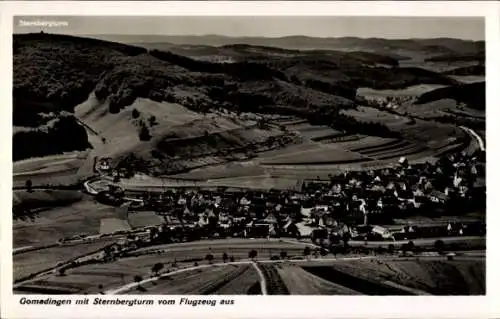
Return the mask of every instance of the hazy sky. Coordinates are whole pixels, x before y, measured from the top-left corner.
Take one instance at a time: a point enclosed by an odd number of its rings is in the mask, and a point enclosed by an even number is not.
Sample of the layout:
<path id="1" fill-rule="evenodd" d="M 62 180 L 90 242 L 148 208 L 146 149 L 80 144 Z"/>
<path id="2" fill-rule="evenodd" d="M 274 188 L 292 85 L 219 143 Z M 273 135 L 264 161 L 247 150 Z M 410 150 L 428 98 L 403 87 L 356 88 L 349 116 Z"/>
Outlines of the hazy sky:
<path id="1" fill-rule="evenodd" d="M 479 40 L 484 40 L 485 34 L 484 18 L 443 17 L 265 17 L 261 16 L 253 17 L 142 17 L 91 17 L 74 16 L 70 17 L 19 17 L 14 19 L 14 32 L 19 33 L 44 31 L 50 33 L 81 34 L 89 35 L 102 34 L 182 35 L 200 35 L 215 34 L 235 37 L 243 36 L 277 37 L 293 35 L 300 35 L 322 37 L 341 37 L 345 36 L 364 37 L 397 38 L 431 38 L 446 37 Z M 61 22 L 61 27 L 20 26 L 20 20 L 28 21 Z"/>

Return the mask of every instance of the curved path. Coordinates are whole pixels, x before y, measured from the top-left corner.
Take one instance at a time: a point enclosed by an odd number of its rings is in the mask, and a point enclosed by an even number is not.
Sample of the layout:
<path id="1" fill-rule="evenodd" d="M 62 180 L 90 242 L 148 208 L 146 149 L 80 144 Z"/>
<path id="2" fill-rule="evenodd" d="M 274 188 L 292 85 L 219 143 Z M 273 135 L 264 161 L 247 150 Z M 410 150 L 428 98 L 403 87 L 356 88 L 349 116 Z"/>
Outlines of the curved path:
<path id="1" fill-rule="evenodd" d="M 481 151 L 485 151 L 485 144 L 482 138 L 473 130 L 464 126 L 460 126 L 461 129 L 465 131 L 475 139 L 476 139 L 479 145 L 479 147 Z"/>
<path id="2" fill-rule="evenodd" d="M 264 275 L 257 265 L 259 263 L 263 263 L 267 264 L 272 263 L 282 263 L 288 261 L 278 260 L 266 260 L 257 262 L 249 260 L 234 262 L 222 263 L 217 263 L 209 265 L 202 265 L 194 267 L 189 267 L 169 272 L 166 272 L 154 277 L 148 278 L 139 282 L 133 282 L 117 288 L 111 289 L 105 292 L 105 294 L 118 294 L 125 293 L 129 291 L 138 287 L 138 286 L 157 281 L 165 277 L 189 271 L 217 266 L 239 265 L 252 264 L 255 268 L 259 276 L 261 289 L 263 295 L 267 295 L 267 283 Z M 333 258 L 320 258 L 314 261 L 327 262 L 331 262 L 345 260 L 353 260 L 372 259 L 377 257 L 371 256 L 365 256 L 361 257 L 355 257 Z M 293 260 L 292 262 L 296 263 L 305 262 L 311 262 L 308 260 Z"/>

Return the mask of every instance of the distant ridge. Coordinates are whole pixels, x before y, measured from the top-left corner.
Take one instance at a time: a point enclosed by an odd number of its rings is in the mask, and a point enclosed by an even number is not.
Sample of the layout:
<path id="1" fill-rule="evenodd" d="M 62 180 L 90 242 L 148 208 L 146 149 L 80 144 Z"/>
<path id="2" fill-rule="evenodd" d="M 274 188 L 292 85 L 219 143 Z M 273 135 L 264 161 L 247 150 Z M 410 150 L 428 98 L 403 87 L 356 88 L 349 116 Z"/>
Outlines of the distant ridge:
<path id="1" fill-rule="evenodd" d="M 328 50 L 339 50 L 350 51 L 355 50 L 379 52 L 387 52 L 397 50 L 422 52 L 430 55 L 457 54 L 473 53 L 485 50 L 485 41 L 477 41 L 449 38 L 415 39 L 360 38 L 354 37 L 323 38 L 319 37 L 299 36 L 269 37 L 233 37 L 218 35 L 206 35 L 202 36 L 186 35 L 177 35 L 173 36 L 161 35 L 87 35 L 88 37 L 133 44 L 144 44 L 167 43 L 178 45 L 196 45 L 219 46 L 241 44 L 274 47 L 288 49 L 309 50 L 313 49 Z"/>

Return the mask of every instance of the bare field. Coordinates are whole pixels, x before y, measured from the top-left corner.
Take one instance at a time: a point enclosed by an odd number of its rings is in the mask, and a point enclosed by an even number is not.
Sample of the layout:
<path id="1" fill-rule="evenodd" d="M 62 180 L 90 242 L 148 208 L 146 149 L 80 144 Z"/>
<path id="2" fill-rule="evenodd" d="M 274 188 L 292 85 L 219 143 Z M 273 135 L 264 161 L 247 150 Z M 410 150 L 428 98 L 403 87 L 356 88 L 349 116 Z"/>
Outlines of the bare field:
<path id="1" fill-rule="evenodd" d="M 61 170 L 70 170 L 79 167 L 80 162 L 86 158 L 88 152 L 72 152 L 66 154 L 47 156 L 45 157 L 33 158 L 17 161 L 13 163 L 13 169 L 14 175 L 22 175 L 22 174 L 38 172 L 41 173 L 50 173 Z"/>
<path id="2" fill-rule="evenodd" d="M 131 226 L 129 225 L 128 221 L 124 219 L 114 218 L 104 218 L 100 220 L 100 227 L 99 232 L 102 234 L 107 234 L 119 231 L 129 231 L 131 230 Z"/>
<path id="3" fill-rule="evenodd" d="M 133 228 L 140 228 L 144 227 L 160 225 L 164 222 L 163 218 L 154 212 L 150 212 L 146 211 L 147 212 L 140 211 L 142 212 L 134 213 L 129 213 L 128 216 L 128 224 Z"/>
<path id="4" fill-rule="evenodd" d="M 87 163 L 89 151 L 82 152 L 73 152 L 65 154 L 34 158 L 18 161 L 13 163 L 13 186 L 18 188 L 25 187 L 27 180 L 31 180 L 33 186 L 62 185 L 71 185 L 75 184 L 81 179 L 87 177 L 79 173 L 80 168 Z"/>
<path id="5" fill-rule="evenodd" d="M 14 247 L 43 244 L 51 244 L 64 237 L 69 237 L 80 234 L 85 235 L 94 235 L 99 234 L 100 228 L 100 221 L 104 218 L 124 218 L 123 212 L 116 208 L 100 204 L 90 200 L 84 200 L 65 207 L 60 207 L 54 208 L 38 213 L 34 216 L 34 221 L 29 220 L 25 221 L 17 220 L 13 220 L 13 241 Z"/>

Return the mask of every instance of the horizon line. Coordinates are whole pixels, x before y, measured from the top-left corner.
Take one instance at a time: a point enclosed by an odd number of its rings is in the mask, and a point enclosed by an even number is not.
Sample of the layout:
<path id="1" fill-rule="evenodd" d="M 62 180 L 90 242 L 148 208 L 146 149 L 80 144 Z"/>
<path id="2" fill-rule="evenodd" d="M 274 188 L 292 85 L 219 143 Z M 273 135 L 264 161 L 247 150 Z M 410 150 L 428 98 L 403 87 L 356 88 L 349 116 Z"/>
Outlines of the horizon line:
<path id="1" fill-rule="evenodd" d="M 429 40 L 446 39 L 476 42 L 486 42 L 486 39 L 480 40 L 468 38 L 438 36 L 440 37 L 420 37 L 398 38 L 373 37 L 351 36 L 328 36 L 324 37 L 320 36 L 314 36 L 295 34 L 297 35 L 269 36 L 254 36 L 250 35 L 242 36 L 231 36 L 219 34 L 205 34 L 201 35 L 193 34 L 135 34 L 101 33 L 97 34 L 75 33 L 69 33 L 47 32 L 42 30 L 37 32 L 13 32 L 13 35 L 32 34 L 44 32 L 46 34 L 52 34 L 84 37 L 99 36 L 133 36 L 131 37 L 144 36 L 169 37 L 217 37 L 231 39 L 259 38 L 264 39 L 281 39 L 297 37 L 316 39 L 321 39 L 325 40 L 330 39 L 354 39 L 371 40 L 369 39 L 378 40 L 398 41 L 411 40 Z"/>

